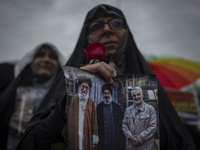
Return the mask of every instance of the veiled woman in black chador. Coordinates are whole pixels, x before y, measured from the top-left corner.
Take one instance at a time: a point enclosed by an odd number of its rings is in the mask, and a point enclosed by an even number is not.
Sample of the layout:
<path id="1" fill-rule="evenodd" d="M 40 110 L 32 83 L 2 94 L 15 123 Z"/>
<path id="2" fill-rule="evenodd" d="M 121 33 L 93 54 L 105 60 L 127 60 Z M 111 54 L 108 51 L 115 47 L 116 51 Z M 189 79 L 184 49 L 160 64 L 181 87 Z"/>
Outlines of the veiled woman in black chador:
<path id="1" fill-rule="evenodd" d="M 25 56 L 14 64 L 9 62 L 0 64 L 0 126 L 0 149 L 5 149 L 9 150 L 15 148 L 21 136 L 26 128 L 28 122 L 36 111 L 43 99 L 47 90 L 50 88 L 59 72 L 62 68 L 62 66 L 66 61 L 57 48 L 53 44 L 49 43 L 42 43 L 35 48 L 31 51 L 25 54 Z M 47 103 L 44 105 L 53 105 L 54 102 L 46 101 Z M 35 91 L 38 95 L 33 97 Z M 30 99 L 30 94 L 32 95 Z"/>
<path id="2" fill-rule="evenodd" d="M 87 63 L 86 56 L 83 51 L 90 42 L 99 42 L 105 45 L 109 54 L 109 59 L 107 63 L 99 63 L 81 68 L 93 72 L 97 72 L 105 78 L 108 83 L 112 83 L 112 78 L 117 76 L 115 75 L 114 70 L 121 74 L 152 74 L 153 72 L 138 49 L 122 12 L 116 8 L 105 4 L 97 6 L 88 12 L 78 41 L 73 53 L 66 65 L 79 68 L 81 64 Z M 66 97 L 64 94 L 62 99 L 57 98 L 56 94 L 57 91 L 63 91 L 65 94 L 65 82 L 63 73 L 61 73 L 55 84 L 48 94 L 47 99 L 55 98 L 59 99 L 57 104 L 50 113 L 42 114 L 46 117 L 43 119 L 36 117 L 32 120 L 32 126 L 27 131 L 20 145 L 20 148 L 24 149 L 32 147 L 38 149 L 50 149 L 51 145 L 54 143 L 64 142 L 64 138 L 61 136 L 61 132 L 64 126 L 67 122 L 67 118 L 65 114 L 65 109 Z M 193 141 L 181 122 L 168 97 L 162 86 L 158 83 L 159 112 L 160 140 L 160 148 L 163 150 L 167 149 L 170 150 L 191 150 L 195 149 L 194 146 Z M 98 28 L 94 28 L 93 23 L 97 24 Z M 123 38 L 117 35 L 119 31 L 123 37 Z M 103 36 L 99 40 L 98 36 Z"/>

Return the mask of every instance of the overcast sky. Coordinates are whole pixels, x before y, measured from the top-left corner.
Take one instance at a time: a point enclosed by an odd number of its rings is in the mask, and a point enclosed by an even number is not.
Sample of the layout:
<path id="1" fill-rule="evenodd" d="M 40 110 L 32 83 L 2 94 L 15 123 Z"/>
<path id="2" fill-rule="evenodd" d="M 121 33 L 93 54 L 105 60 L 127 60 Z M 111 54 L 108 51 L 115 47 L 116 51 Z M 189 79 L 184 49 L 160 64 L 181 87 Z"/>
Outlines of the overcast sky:
<path id="1" fill-rule="evenodd" d="M 33 49 L 38 45 L 44 42 L 49 42 L 55 45 L 67 59 L 74 49 L 76 43 L 86 15 L 89 10 L 98 4 L 105 3 L 115 6 L 121 9 L 125 15 L 129 26 L 133 34 L 138 47 L 145 56 L 151 56 L 152 55 L 161 56 L 165 55 L 176 56 L 200 62 L 200 0 L 108 0 L 87 0 L 0 0 L 0 62 L 7 61 L 13 61 L 21 59 L 25 53 Z"/>

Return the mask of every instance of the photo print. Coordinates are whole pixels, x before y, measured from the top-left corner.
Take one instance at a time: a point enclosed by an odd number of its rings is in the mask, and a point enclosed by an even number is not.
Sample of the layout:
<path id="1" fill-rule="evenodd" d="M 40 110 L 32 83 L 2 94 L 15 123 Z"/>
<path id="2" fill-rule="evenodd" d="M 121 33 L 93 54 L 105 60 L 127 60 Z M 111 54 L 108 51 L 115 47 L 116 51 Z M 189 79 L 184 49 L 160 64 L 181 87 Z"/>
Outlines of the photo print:
<path id="1" fill-rule="evenodd" d="M 63 67 L 65 79 L 67 95 L 66 110 L 68 117 L 68 143 L 69 149 L 73 149 L 77 146 L 81 149 L 92 147 L 99 149 L 118 150 L 139 148 L 140 149 L 159 149 L 159 115 L 157 91 L 157 79 L 155 74 L 145 74 L 119 75 L 110 86 L 100 75 L 72 67 L 65 66 Z"/>
<path id="2" fill-rule="evenodd" d="M 9 132 L 10 132 L 13 138 L 17 138 L 22 136 L 28 124 L 28 123 L 35 113 L 40 105 L 48 90 L 45 88 L 26 87 L 18 87 L 17 89 L 16 104 L 16 108 L 14 114 L 11 119 L 10 128 Z"/>

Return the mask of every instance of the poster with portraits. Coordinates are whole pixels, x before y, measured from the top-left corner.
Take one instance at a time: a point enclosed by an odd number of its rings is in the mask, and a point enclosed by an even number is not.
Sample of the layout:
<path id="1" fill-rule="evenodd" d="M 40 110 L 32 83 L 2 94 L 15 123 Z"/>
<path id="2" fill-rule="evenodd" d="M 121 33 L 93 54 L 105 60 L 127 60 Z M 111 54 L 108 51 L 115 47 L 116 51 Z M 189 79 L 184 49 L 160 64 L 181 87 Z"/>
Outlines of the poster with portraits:
<path id="1" fill-rule="evenodd" d="M 10 135 L 14 138 L 18 138 L 22 136 L 24 132 L 27 127 L 29 121 L 30 121 L 34 114 L 36 112 L 45 96 L 48 91 L 48 89 L 40 87 L 18 87 L 16 91 L 16 99 L 15 103 L 16 107 L 13 114 L 11 118 L 10 125 Z"/>
<path id="2" fill-rule="evenodd" d="M 68 140 L 72 143 L 70 148 L 74 148 L 75 143 L 78 143 L 79 147 L 84 147 L 89 140 L 92 144 L 91 145 L 98 149 L 129 149 L 137 147 L 143 149 L 146 147 L 150 149 L 159 149 L 159 117 L 158 100 L 157 79 L 155 74 L 138 74 L 118 75 L 113 84 L 109 85 L 100 75 L 72 67 L 64 66 L 63 68 L 66 86 L 67 96 L 66 108 L 68 116 Z"/>

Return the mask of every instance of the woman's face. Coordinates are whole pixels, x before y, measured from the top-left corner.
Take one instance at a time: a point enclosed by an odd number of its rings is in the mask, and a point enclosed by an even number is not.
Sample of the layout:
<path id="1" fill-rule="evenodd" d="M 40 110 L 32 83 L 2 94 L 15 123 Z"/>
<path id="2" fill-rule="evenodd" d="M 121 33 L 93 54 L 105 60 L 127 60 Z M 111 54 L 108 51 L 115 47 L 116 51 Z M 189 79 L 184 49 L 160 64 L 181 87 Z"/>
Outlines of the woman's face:
<path id="1" fill-rule="evenodd" d="M 37 57 L 35 58 L 33 62 L 33 66 L 35 70 L 38 75 L 49 76 L 50 76 L 57 67 L 58 65 L 58 63 L 55 57 L 56 57 L 52 50 L 47 48 L 42 48 L 39 53 Z"/>
<path id="2" fill-rule="evenodd" d="M 94 42 L 98 42 L 104 44 L 106 48 L 106 51 L 111 54 L 115 54 L 115 53 L 119 46 L 125 34 L 125 30 L 124 25 L 122 28 L 115 30 L 111 29 L 109 25 L 107 23 L 103 25 L 103 31 L 97 34 L 93 34 L 89 32 L 88 37 L 90 41 Z M 97 18 L 92 21 L 94 22 L 103 21 L 104 23 L 109 21 L 113 19 L 117 19 L 114 17 L 106 15 L 108 14 L 103 13 L 102 15 L 100 14 L 99 13 Z"/>

